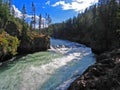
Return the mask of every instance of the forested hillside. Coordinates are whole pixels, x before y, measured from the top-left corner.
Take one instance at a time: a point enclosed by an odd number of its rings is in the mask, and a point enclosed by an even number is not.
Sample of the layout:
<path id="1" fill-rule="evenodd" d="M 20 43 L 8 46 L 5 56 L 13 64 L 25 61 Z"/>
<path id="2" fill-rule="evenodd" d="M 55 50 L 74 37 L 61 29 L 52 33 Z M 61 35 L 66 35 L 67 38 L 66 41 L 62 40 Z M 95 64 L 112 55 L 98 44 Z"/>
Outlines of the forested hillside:
<path id="1" fill-rule="evenodd" d="M 85 44 L 89 46 L 93 49 L 94 52 L 99 53 L 106 51 L 112 50 L 120 47 L 120 2 L 115 0 L 99 0 L 99 2 L 95 5 L 92 6 L 88 8 L 82 13 L 78 14 L 78 16 L 73 18 L 71 18 L 66 21 L 65 22 L 51 25 L 48 30 L 49 30 L 50 33 L 51 31 L 51 35 L 56 38 L 66 39 L 81 43 Z"/>
<path id="2" fill-rule="evenodd" d="M 57 25 L 60 26 L 57 30 L 54 31 L 54 33 L 57 33 L 58 36 L 56 36 L 56 34 L 52 34 L 56 37 L 66 38 L 70 40 L 76 41 L 82 43 L 83 43 L 91 47 L 92 47 L 93 51 L 97 54 L 96 57 L 96 63 L 88 68 L 83 74 L 72 83 L 68 89 L 69 90 L 119 90 L 120 88 L 120 77 L 119 79 L 120 72 L 120 68 L 119 70 L 120 64 L 120 20 L 120 0 L 99 0 L 99 3 L 96 5 L 92 6 L 83 13 L 78 15 L 79 16 L 72 18 L 74 19 L 69 19 L 69 20 L 62 24 Z M 52 26 L 55 28 L 55 25 Z M 61 28 L 64 27 L 64 29 Z M 65 34 L 62 33 L 65 32 Z"/>
<path id="3" fill-rule="evenodd" d="M 15 14 L 14 10 L 11 7 L 11 3 L 10 1 L 12 0 L 8 0 L 4 1 L 0 0 L 0 62 L 9 59 L 13 56 L 17 54 L 25 54 L 34 52 L 43 50 L 47 50 L 49 47 L 49 37 L 44 35 L 40 33 L 37 33 L 35 29 L 35 26 L 31 31 L 29 24 L 28 26 L 28 22 L 27 24 L 25 20 L 26 12 L 25 8 L 23 5 L 22 12 L 22 17 L 21 19 L 17 18 L 16 18 L 14 14 Z"/>

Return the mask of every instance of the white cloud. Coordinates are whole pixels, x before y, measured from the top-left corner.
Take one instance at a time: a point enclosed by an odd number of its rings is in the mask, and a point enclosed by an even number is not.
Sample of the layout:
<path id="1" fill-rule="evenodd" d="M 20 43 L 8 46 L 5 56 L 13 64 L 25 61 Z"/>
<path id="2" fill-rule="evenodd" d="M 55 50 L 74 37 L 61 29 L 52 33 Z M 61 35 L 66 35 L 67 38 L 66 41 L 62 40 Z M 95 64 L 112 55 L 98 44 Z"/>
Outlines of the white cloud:
<path id="1" fill-rule="evenodd" d="M 59 1 L 52 5 L 52 7 L 61 6 L 62 6 L 62 9 L 65 10 L 73 10 L 78 11 L 85 10 L 85 9 L 93 4 L 97 3 L 99 1 L 97 0 L 73 0 L 69 3 L 68 3 L 64 1 Z"/>
<path id="2" fill-rule="evenodd" d="M 19 9 L 14 6 L 16 5 L 12 5 L 13 10 L 14 8 L 15 13 L 15 17 L 21 18 L 22 16 L 22 15 L 21 11 L 17 10 Z"/>
<path id="3" fill-rule="evenodd" d="M 19 9 L 14 6 L 16 5 L 12 5 L 13 10 L 14 8 L 15 13 L 15 17 L 17 17 L 21 19 L 22 19 L 22 13 Z M 37 29 L 39 25 L 38 21 L 39 23 L 39 16 L 36 15 L 36 27 Z M 32 16 L 33 15 L 26 14 L 26 18 L 27 20 L 31 20 Z M 42 22 L 46 22 L 45 18 L 42 17 Z M 48 25 L 44 23 L 40 26 L 43 28 L 43 24 L 45 24 L 46 28 Z"/>
<path id="4" fill-rule="evenodd" d="M 56 2 L 56 3 L 52 5 L 54 7 L 65 4 L 65 2 L 63 1 L 58 1 L 60 2 Z"/>
<path id="5" fill-rule="evenodd" d="M 19 9 L 14 6 L 16 5 L 12 5 L 13 10 L 14 8 L 15 13 L 15 17 L 22 18 L 22 13 Z M 31 19 L 32 17 L 32 15 L 26 14 L 26 19 Z M 40 19 L 38 18 L 40 17 L 36 15 L 36 20 Z"/>
<path id="6" fill-rule="evenodd" d="M 44 4 L 49 5 L 50 5 L 50 0 L 49 0 Z"/>

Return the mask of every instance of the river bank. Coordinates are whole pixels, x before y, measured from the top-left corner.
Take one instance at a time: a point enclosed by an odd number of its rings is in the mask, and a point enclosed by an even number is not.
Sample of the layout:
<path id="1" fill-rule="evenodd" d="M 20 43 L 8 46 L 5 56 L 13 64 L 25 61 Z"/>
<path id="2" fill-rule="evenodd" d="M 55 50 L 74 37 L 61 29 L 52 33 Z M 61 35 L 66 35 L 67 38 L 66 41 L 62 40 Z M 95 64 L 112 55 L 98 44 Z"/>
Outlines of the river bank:
<path id="1" fill-rule="evenodd" d="M 68 89 L 69 90 L 120 90 L 120 76 L 119 78 L 120 74 L 120 50 L 112 50 L 114 51 L 104 53 L 97 56 L 96 59 L 96 63 L 88 68 L 83 74 L 72 83 Z"/>
<path id="2" fill-rule="evenodd" d="M 31 54 L 35 52 L 45 51 L 49 49 L 50 47 L 50 38 L 51 37 L 47 36 L 41 34 L 41 35 L 33 33 L 29 33 L 31 34 L 27 37 L 28 36 L 25 36 L 30 39 L 26 40 L 26 38 L 25 39 L 23 38 L 24 39 L 19 39 L 16 37 L 18 41 L 18 45 L 16 45 L 16 42 L 12 42 L 16 40 L 12 40 L 7 36 L 10 36 L 9 34 L 5 33 L 2 34 L 0 34 L 1 36 L 5 36 L 4 37 L 0 37 L 0 42 L 1 40 L 0 45 L 0 61 L 1 63 L 13 58 L 14 57 L 18 56 L 22 56 L 22 55 L 24 56 L 28 54 Z M 13 39 L 14 37 L 11 36 Z M 6 41 L 7 43 L 4 42 Z"/>

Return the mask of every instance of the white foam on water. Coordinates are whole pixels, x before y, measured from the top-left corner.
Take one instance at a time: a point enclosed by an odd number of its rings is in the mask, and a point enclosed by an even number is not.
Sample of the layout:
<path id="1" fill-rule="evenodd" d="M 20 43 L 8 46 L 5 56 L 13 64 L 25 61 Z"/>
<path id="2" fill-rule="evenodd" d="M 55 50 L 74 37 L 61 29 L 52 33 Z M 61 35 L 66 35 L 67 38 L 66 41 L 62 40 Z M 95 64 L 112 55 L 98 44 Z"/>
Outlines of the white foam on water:
<path id="1" fill-rule="evenodd" d="M 69 62 L 76 58 L 76 55 L 72 54 L 74 55 L 70 54 L 71 55 L 64 56 L 61 58 L 54 59 L 49 63 L 44 65 L 38 66 L 40 67 L 36 66 L 38 67 L 31 65 L 31 67 L 26 69 L 25 73 L 23 75 L 23 81 L 21 81 L 25 83 L 21 86 L 22 88 L 20 89 L 24 90 L 28 90 L 26 89 L 33 90 L 34 90 L 34 88 L 38 89 L 35 87 L 37 87 L 41 85 L 41 87 L 43 83 L 46 82 L 57 69 L 68 64 L 68 62 Z M 36 76 L 34 76 L 35 74 Z M 36 74 L 37 72 L 37 75 Z"/>
<path id="2" fill-rule="evenodd" d="M 66 90 L 72 81 L 73 81 L 89 66 L 95 62 L 93 59 L 93 56 L 90 48 L 86 47 L 83 45 L 76 43 L 62 40 L 56 39 L 51 39 L 51 49 L 48 51 L 52 53 L 50 56 L 49 53 L 45 53 L 45 54 L 41 52 L 42 53 L 28 55 L 28 58 L 27 56 L 22 58 L 22 61 L 19 62 L 10 69 L 7 70 L 1 74 L 0 75 L 1 76 L 3 77 L 0 79 L 1 80 L 3 80 L 2 78 L 6 78 L 5 79 L 6 80 L 2 82 L 0 81 L 0 84 L 3 86 L 0 86 L 0 90 L 6 88 L 6 90 L 28 90 Z M 54 54 L 53 52 L 59 53 L 57 54 L 61 56 L 59 57 L 54 57 Z M 50 57 L 53 55 L 53 59 L 52 57 L 50 61 L 48 57 Z M 12 75 L 14 76 L 10 76 L 10 74 Z M 10 81 L 13 80 L 12 82 Z M 45 58 L 45 62 L 44 60 Z M 87 58 L 84 58 L 85 57 Z M 5 77 L 6 76 L 8 77 Z"/>

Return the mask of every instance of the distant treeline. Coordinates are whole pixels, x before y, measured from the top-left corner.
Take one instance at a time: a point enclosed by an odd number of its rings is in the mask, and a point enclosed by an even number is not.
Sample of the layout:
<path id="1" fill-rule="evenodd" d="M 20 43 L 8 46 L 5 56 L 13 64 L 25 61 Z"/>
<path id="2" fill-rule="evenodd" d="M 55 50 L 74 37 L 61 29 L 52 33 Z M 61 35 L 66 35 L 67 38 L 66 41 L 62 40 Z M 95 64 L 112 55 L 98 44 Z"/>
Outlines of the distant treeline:
<path id="1" fill-rule="evenodd" d="M 85 44 L 89 46 L 93 49 L 94 52 L 99 53 L 106 51 L 115 49 L 120 47 L 120 1 L 118 0 L 99 0 L 99 2 L 95 5 L 92 6 L 88 8 L 82 13 L 78 14 L 78 16 L 73 18 L 71 18 L 67 20 L 64 22 L 56 24 L 51 25 L 48 29 L 48 33 L 52 36 L 56 38 L 66 39 L 77 42 Z"/>

